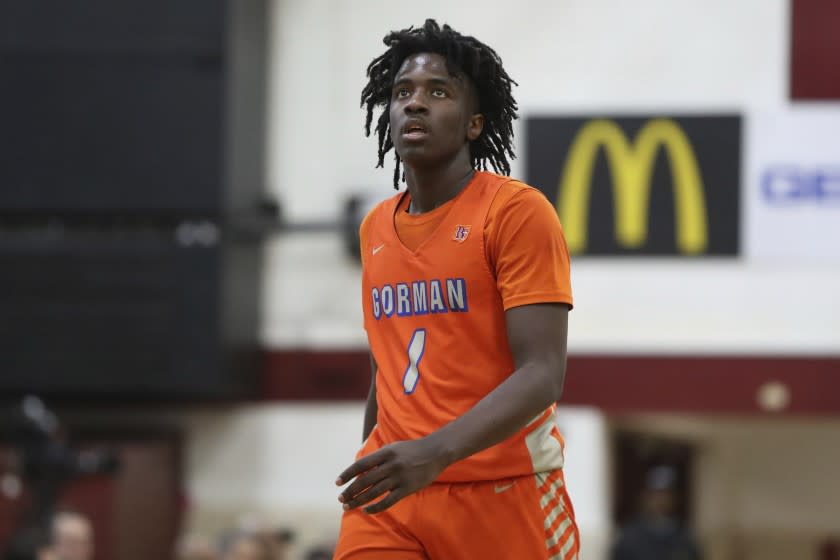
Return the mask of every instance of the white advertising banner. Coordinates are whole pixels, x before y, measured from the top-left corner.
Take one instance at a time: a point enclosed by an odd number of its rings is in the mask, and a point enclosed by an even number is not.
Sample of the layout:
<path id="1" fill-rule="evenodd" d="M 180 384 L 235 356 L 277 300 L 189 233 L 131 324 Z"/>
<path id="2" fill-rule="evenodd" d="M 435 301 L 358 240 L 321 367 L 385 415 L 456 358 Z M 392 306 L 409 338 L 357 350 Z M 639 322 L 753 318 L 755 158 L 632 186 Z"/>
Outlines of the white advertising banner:
<path id="1" fill-rule="evenodd" d="M 783 257 L 840 261 L 840 105 L 791 109 L 787 112 L 751 114 L 747 120 L 747 133 L 745 141 L 746 163 L 744 248 L 747 258 L 774 258 Z"/>

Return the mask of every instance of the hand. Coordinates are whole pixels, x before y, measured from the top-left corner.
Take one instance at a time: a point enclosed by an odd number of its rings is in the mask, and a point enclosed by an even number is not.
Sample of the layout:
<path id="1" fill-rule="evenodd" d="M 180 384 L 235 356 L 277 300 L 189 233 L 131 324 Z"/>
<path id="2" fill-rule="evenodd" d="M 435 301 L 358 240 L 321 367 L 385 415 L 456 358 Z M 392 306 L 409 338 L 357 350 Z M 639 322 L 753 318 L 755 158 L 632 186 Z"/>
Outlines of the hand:
<path id="1" fill-rule="evenodd" d="M 388 492 L 387 496 L 374 504 L 365 508 L 365 512 L 372 514 L 384 511 L 406 496 L 427 486 L 433 482 L 448 464 L 444 453 L 428 439 L 423 439 L 397 442 L 383 447 L 375 452 L 360 459 L 341 473 L 336 482 L 339 486 L 352 479 L 357 478 L 338 496 L 345 510 L 350 510 L 370 502 Z"/>

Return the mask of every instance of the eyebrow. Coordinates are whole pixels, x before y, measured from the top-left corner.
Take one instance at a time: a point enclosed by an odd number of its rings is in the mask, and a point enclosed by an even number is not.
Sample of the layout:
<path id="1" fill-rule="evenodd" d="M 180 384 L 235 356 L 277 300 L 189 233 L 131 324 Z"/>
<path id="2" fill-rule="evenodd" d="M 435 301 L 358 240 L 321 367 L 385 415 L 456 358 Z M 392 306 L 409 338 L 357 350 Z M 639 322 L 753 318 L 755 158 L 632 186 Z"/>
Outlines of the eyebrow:
<path id="1" fill-rule="evenodd" d="M 434 85 L 443 85 L 452 87 L 456 80 L 452 78 L 429 78 L 424 82 Z M 394 82 L 393 87 L 414 82 L 415 81 L 405 77 L 399 79 Z"/>

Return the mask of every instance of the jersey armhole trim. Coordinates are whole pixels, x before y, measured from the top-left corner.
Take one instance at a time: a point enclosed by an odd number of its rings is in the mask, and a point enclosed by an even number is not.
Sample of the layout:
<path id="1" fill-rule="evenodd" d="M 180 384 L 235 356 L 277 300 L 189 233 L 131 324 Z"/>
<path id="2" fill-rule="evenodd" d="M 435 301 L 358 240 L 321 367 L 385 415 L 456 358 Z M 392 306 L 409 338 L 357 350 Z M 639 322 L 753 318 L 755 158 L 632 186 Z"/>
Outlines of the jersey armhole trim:
<path id="1" fill-rule="evenodd" d="M 533 292 L 512 297 L 507 300 L 503 301 L 503 306 L 505 311 L 515 307 L 519 307 L 527 305 L 545 303 L 559 303 L 568 305 L 570 310 L 574 308 L 572 295 L 568 293 L 554 291 L 552 292 Z"/>

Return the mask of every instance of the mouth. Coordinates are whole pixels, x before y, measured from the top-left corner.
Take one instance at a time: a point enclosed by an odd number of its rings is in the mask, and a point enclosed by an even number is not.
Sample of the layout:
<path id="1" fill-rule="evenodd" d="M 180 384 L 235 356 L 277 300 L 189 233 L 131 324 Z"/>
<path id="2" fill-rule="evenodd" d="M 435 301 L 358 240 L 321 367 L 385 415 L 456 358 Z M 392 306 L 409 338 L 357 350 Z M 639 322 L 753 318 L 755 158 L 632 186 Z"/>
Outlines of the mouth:
<path id="1" fill-rule="evenodd" d="M 407 140 L 419 140 L 425 138 L 428 134 L 426 127 L 422 124 L 418 122 L 410 122 L 402 127 L 402 137 Z"/>

